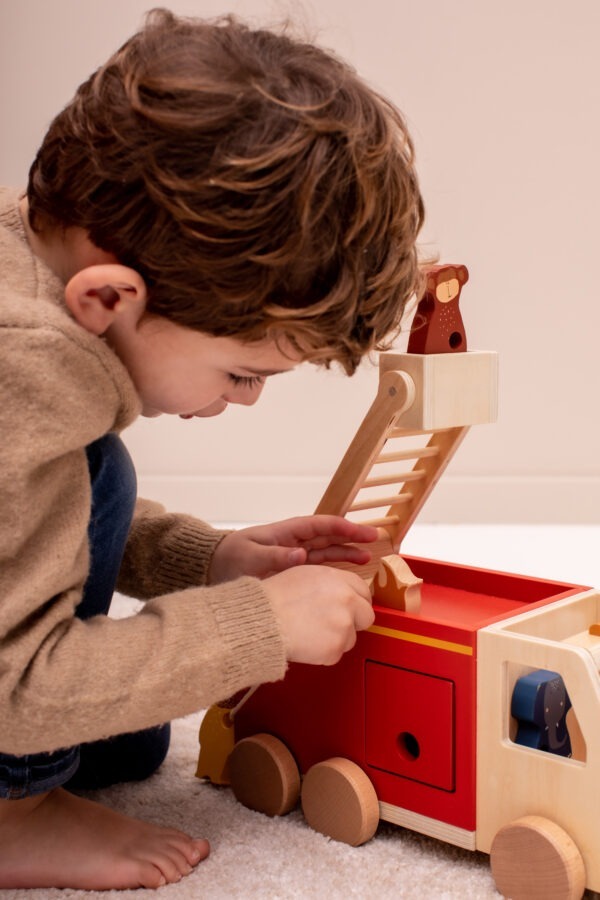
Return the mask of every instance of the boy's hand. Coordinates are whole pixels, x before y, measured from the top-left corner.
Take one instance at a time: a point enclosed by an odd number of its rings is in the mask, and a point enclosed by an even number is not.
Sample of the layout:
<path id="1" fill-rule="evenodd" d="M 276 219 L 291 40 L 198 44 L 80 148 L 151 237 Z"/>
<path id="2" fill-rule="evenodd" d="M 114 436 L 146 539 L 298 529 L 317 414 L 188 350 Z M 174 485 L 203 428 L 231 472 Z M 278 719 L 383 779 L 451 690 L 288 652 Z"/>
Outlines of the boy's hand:
<path id="1" fill-rule="evenodd" d="M 369 561 L 371 555 L 366 550 L 350 546 L 350 542 L 365 543 L 377 540 L 378 530 L 372 526 L 358 525 L 338 516 L 319 515 L 293 518 L 269 525 L 246 528 L 226 535 L 217 547 L 211 560 L 208 582 L 215 584 L 245 575 L 263 578 L 306 563 L 313 565 L 342 561 L 363 564 Z"/>
<path id="2" fill-rule="evenodd" d="M 264 587 L 279 620 L 287 655 L 288 661 L 322 665 L 333 665 L 341 658 L 342 654 L 352 648 L 356 641 L 356 631 L 365 630 L 374 622 L 374 616 L 369 589 L 365 581 L 354 573 L 330 568 L 309 565 L 279 573 L 265 580 Z"/>

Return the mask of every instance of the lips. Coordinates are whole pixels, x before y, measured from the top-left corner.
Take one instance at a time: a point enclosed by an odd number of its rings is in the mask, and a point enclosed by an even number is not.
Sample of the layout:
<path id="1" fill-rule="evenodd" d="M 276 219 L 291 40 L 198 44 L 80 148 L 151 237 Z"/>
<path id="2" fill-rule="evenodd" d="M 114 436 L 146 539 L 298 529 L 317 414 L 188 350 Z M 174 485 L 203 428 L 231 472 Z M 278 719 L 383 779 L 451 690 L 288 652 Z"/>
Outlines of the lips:
<path id="1" fill-rule="evenodd" d="M 181 419 L 188 420 L 197 417 L 212 417 L 217 416 L 224 412 L 227 408 L 228 404 L 226 401 L 218 401 L 209 406 L 192 414 L 178 414 Z"/>

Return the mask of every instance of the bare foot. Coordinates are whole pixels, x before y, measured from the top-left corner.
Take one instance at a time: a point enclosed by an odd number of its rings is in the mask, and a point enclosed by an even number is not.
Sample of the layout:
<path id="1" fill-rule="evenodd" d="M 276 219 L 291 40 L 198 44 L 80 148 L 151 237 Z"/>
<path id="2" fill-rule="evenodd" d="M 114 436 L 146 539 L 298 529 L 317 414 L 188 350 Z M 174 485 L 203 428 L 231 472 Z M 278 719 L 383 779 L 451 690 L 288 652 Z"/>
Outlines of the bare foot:
<path id="1" fill-rule="evenodd" d="M 0 800 L 0 888 L 31 888 L 48 887 L 96 890 L 139 888 L 155 888 L 178 881 L 209 854 L 209 844 L 204 840 L 196 840 L 177 830 L 160 827 L 122 815 L 96 803 L 73 795 L 62 789 L 57 789 L 49 793 L 20 800 Z"/>

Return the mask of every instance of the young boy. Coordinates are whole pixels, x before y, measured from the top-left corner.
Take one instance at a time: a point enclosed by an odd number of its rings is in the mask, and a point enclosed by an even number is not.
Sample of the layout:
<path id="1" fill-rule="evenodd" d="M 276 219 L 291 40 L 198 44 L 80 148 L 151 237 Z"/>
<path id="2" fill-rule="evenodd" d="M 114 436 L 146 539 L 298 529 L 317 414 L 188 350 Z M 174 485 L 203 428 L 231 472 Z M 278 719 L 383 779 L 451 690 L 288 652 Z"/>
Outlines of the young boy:
<path id="1" fill-rule="evenodd" d="M 149 888 L 177 881 L 209 853 L 206 841 L 124 817 L 71 792 L 151 775 L 167 753 L 169 719 L 190 713 L 256 682 L 281 679 L 288 660 L 332 665 L 373 620 L 368 591 L 359 576 L 317 564 L 340 560 L 365 562 L 370 554 L 349 544 L 373 541 L 376 531 L 335 517 L 306 517 L 225 534 L 189 516 L 169 515 L 155 503 L 136 501 L 134 469 L 117 434 L 140 414 L 200 417 L 220 414 L 229 403 L 255 404 L 266 378 L 305 362 L 341 364 L 350 375 L 363 355 L 398 329 L 404 305 L 417 286 L 416 239 L 423 215 L 409 140 L 401 116 L 340 61 L 313 46 L 265 31 L 252 31 L 231 18 L 210 24 L 154 11 L 143 29 L 87 81 L 51 126 L 30 172 L 26 196 L 0 191 L 0 370 L 2 382 L 0 473 L 0 713 L 4 724 L 0 751 L 0 887 Z M 119 621 L 106 617 L 114 588 L 148 601 L 140 614 Z"/>

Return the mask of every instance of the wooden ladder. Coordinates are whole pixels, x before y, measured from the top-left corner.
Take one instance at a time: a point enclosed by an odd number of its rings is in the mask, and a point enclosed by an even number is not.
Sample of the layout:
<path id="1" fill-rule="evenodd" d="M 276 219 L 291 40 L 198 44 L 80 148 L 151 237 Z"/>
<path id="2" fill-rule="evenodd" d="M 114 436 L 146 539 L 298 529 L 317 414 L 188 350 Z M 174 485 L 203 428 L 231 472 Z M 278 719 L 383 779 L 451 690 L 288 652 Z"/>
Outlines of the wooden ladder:
<path id="1" fill-rule="evenodd" d="M 441 417 L 443 427 L 427 421 L 428 416 L 416 407 L 427 405 L 427 369 L 412 368 L 412 374 L 403 367 L 404 360 L 417 360 L 416 354 L 388 354 L 381 369 L 377 394 L 316 509 L 316 513 L 340 515 L 379 527 L 381 540 L 369 547 L 373 557 L 369 565 L 355 569 L 368 578 L 377 569 L 380 557 L 397 552 L 403 539 L 468 430 L 473 421 L 492 421 L 495 416 L 495 354 L 473 354 L 467 363 L 463 363 L 471 354 L 453 354 L 442 361 L 446 374 L 444 385 L 450 396 L 458 390 L 462 392 L 460 414 L 455 416 L 456 424 L 448 424 L 446 411 Z M 489 381 L 489 389 L 477 395 L 475 406 L 469 404 L 470 372 L 474 356 L 486 358 L 485 366 L 477 365 L 477 374 Z M 368 512 L 381 513 L 370 518 L 362 518 Z M 486 398 L 482 410 L 481 396 Z M 434 378 L 433 388 L 438 389 Z"/>

